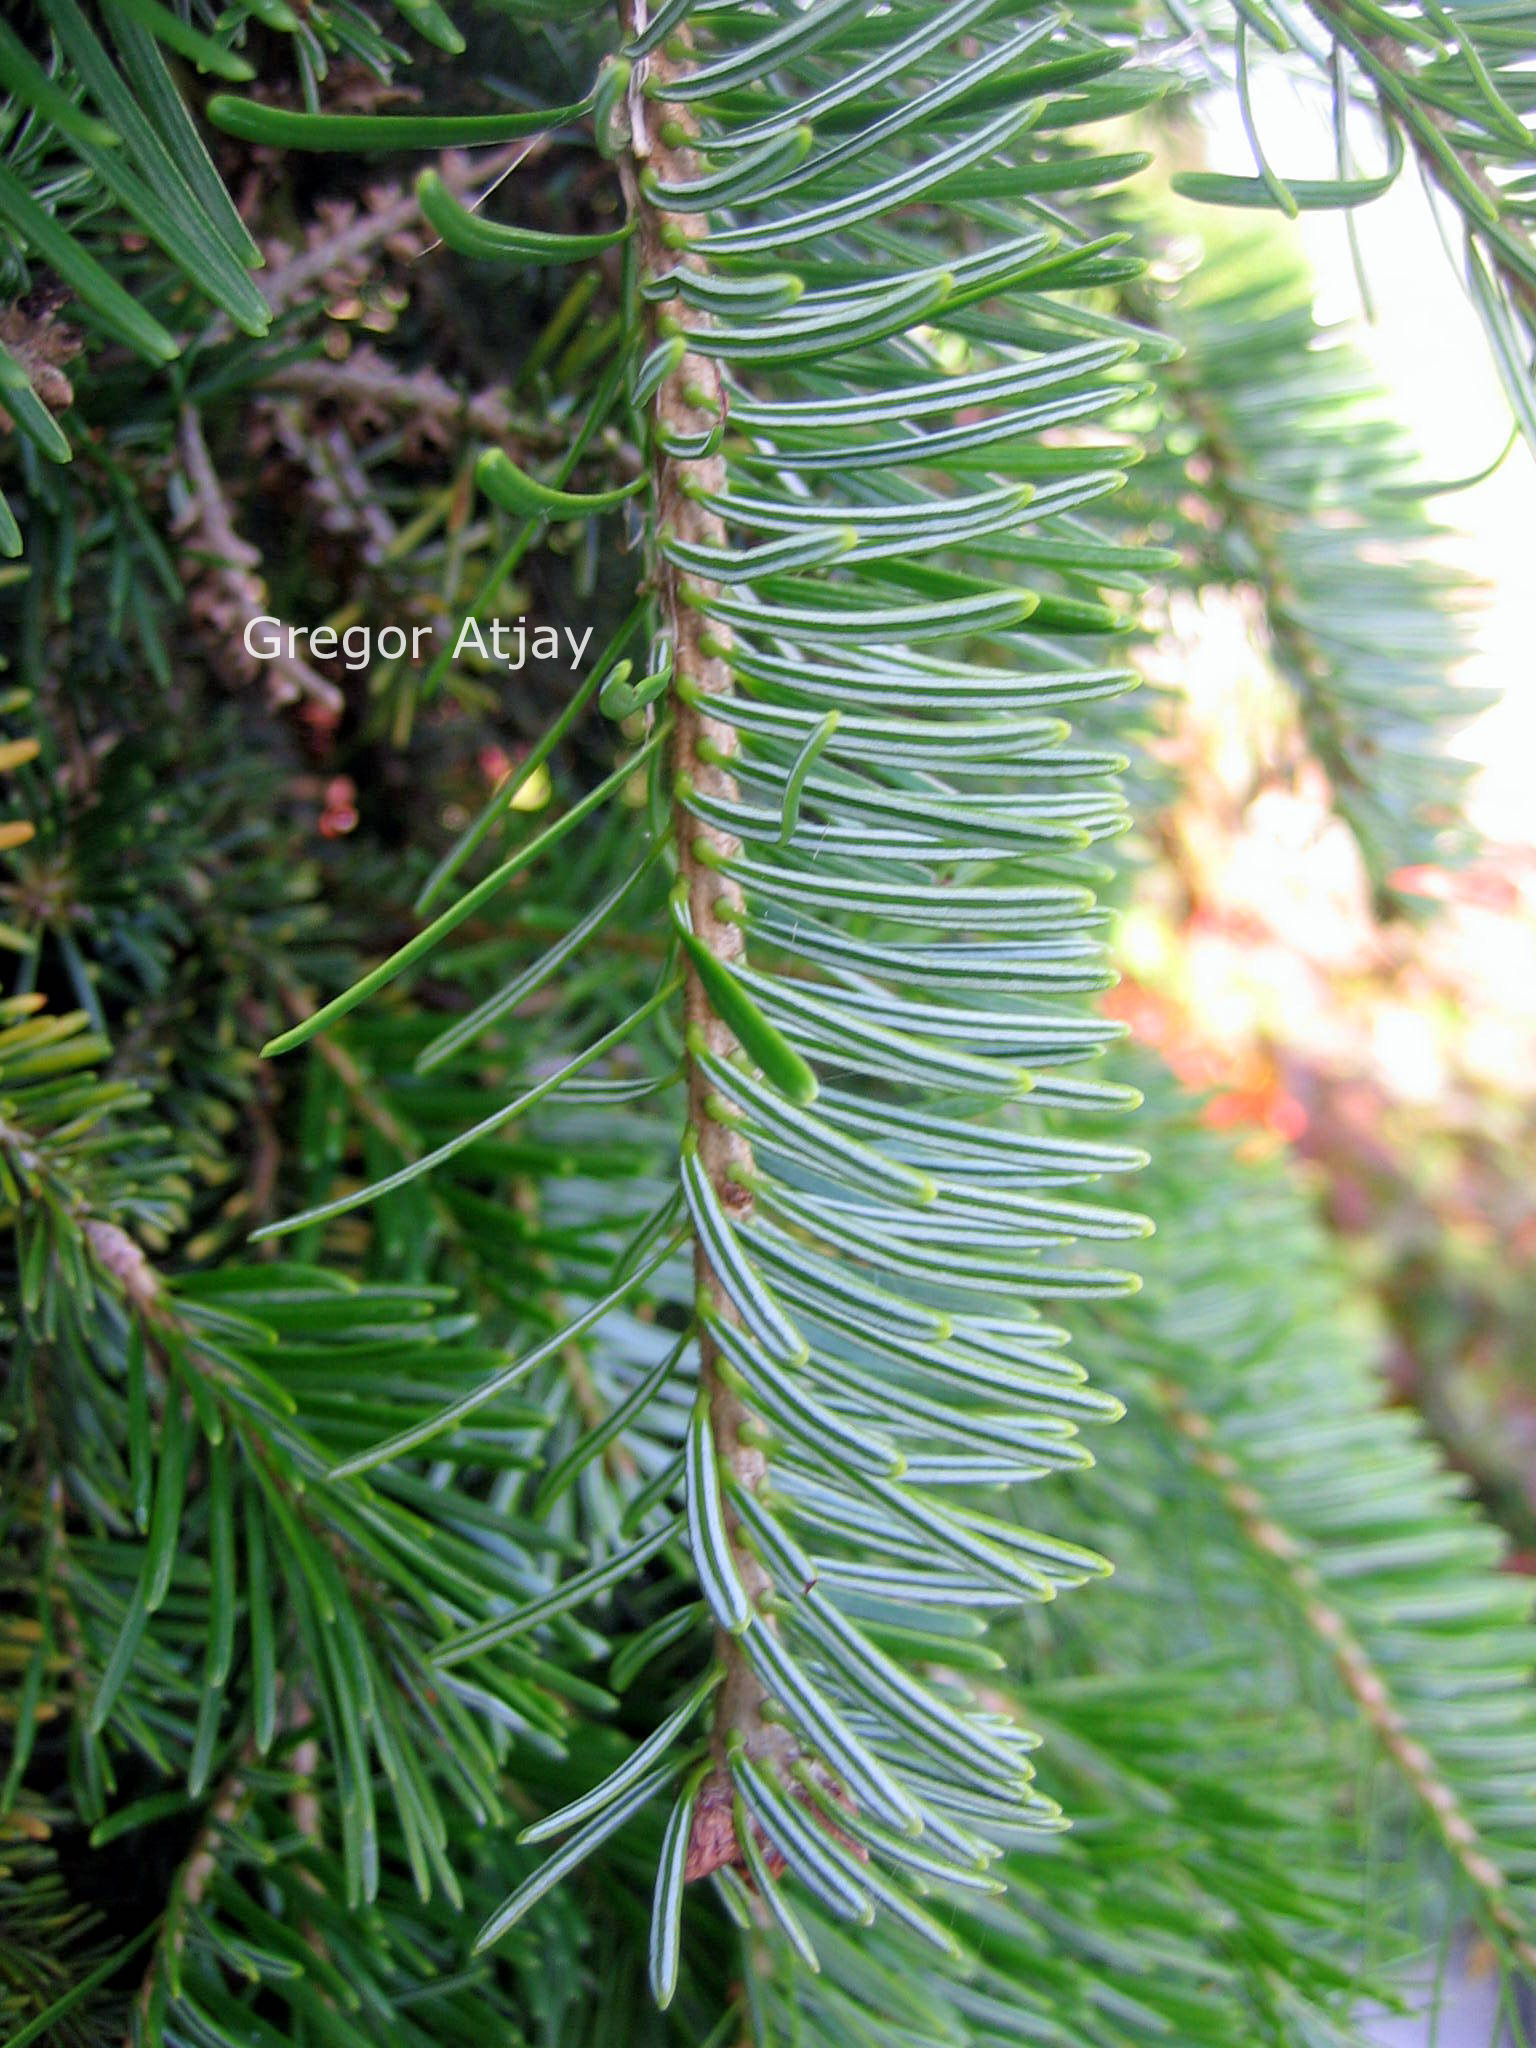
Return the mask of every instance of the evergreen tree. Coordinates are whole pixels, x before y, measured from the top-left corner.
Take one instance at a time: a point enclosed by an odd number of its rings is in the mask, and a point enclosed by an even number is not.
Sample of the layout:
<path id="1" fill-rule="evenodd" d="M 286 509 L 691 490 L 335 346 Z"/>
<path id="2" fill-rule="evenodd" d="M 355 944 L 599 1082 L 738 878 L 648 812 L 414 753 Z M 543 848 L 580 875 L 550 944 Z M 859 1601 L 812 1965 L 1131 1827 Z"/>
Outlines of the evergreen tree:
<path id="1" fill-rule="evenodd" d="M 1536 18 L 1521 4 L 1005 8 L 990 0 L 707 0 L 487 8 L 34 0 L 0 25 L 0 371 L 6 792 L 0 1152 L 6 1363 L 0 1412 L 0 2020 L 11 2043 L 537 2043 L 1308 2044 L 1354 2040 L 1361 2004 L 1471 1919 L 1515 1994 L 1536 1956 L 1530 1605 L 1492 1530 L 1378 1386 L 1371 1318 L 1291 1176 L 1242 1157 L 1109 1013 L 1109 931 L 1164 790 L 1134 686 L 1149 587 L 1254 586 L 1305 731 L 1389 917 L 1403 868 L 1459 855 L 1459 591 L 1428 555 L 1427 481 L 1276 227 L 1214 231 L 1203 262 L 1176 262 L 1166 184 L 1199 97 L 1234 78 L 1256 174 L 1176 173 L 1184 200 L 1280 210 L 1365 204 L 1414 160 L 1436 194 L 1518 421 L 1534 442 Z M 1289 178 L 1264 158 L 1248 88 L 1256 48 L 1333 96 L 1337 175 Z"/>

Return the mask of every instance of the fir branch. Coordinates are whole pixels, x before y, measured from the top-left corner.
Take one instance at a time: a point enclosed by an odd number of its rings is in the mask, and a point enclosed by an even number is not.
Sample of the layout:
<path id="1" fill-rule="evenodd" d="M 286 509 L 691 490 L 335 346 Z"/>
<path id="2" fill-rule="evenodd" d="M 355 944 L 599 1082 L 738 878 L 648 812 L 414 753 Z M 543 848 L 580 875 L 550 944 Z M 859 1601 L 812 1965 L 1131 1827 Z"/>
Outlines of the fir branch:
<path id="1" fill-rule="evenodd" d="M 1472 771 L 1451 750 L 1452 736 L 1487 700 L 1458 681 L 1471 587 L 1432 557 L 1436 528 L 1402 476 L 1412 449 L 1386 411 L 1365 361 L 1345 337 L 1319 325 L 1311 309 L 1311 277 L 1273 230 L 1235 244 L 1215 245 L 1175 293 L 1133 292 L 1133 305 L 1176 337 L 1181 355 L 1162 369 L 1165 456 L 1140 487 L 1148 519 L 1167 526 L 1175 517 L 1198 583 L 1213 574 L 1238 581 L 1257 593 L 1276 670 L 1294 693 L 1303 736 L 1328 778 L 1335 806 L 1353 833 L 1381 914 L 1402 911 L 1401 882 L 1414 868 L 1467 858 L 1476 840 L 1463 811 Z"/>
<path id="2" fill-rule="evenodd" d="M 1168 1429 L 1169 1456 L 1200 1475 L 1223 1525 L 1195 1539 L 1211 1558 L 1199 1634 L 1236 1632 L 1259 1657 L 1267 1626 L 1251 1617 L 1258 1587 L 1278 1587 L 1294 1625 L 1285 1640 L 1313 1649 L 1463 1881 L 1489 1933 L 1515 1968 L 1531 1968 L 1536 1916 L 1517 1814 L 1536 1781 L 1536 1719 L 1529 1688 L 1529 1584 L 1500 1570 L 1502 1542 L 1471 1510 L 1412 1420 L 1384 1407 L 1371 1332 L 1302 1193 L 1277 1164 L 1239 1164 L 1227 1142 L 1197 1127 L 1162 1076 L 1150 1075 L 1148 1091 L 1166 1231 L 1147 1261 L 1147 1288 L 1131 1311 L 1106 1310 L 1084 1343 L 1104 1374 L 1117 1368 Z M 1155 1468 L 1146 1436 L 1122 1446 L 1131 1503 Z M 1130 1573 L 1140 1570 L 1134 1504 L 1116 1544 Z M 1266 1703 L 1277 1686 L 1256 1671 Z M 1178 1628 L 1170 1615 L 1157 1634 L 1164 1641 Z M 1112 1487 L 1118 1446 L 1106 1457 Z"/>
<path id="3" fill-rule="evenodd" d="M 1474 1892 L 1486 1917 L 1508 1940 L 1512 1953 L 1526 1970 L 1536 1969 L 1536 1947 L 1526 1918 L 1511 1905 L 1507 1880 L 1430 1750 L 1411 1731 L 1409 1719 L 1395 1699 L 1389 1679 L 1337 1605 L 1329 1599 L 1309 1547 L 1280 1522 L 1241 1461 L 1222 1448 L 1216 1428 L 1171 1381 L 1154 1381 L 1151 1388 L 1176 1438 L 1185 1445 L 1191 1464 L 1209 1480 L 1245 1540 L 1258 1556 L 1279 1570 L 1298 1618 L 1325 1649 L 1344 1686 L 1385 1755 L 1396 1766 L 1415 1801 L 1424 1809 L 1451 1858 Z"/>

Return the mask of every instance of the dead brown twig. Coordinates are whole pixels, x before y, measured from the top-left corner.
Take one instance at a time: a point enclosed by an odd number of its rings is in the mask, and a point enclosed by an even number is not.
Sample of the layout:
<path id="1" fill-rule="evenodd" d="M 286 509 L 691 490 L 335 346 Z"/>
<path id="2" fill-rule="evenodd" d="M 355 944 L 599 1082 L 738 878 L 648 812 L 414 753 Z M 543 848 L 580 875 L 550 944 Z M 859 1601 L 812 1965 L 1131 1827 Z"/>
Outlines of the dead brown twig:
<path id="1" fill-rule="evenodd" d="M 249 651 L 246 631 L 255 619 L 268 618 L 266 585 L 258 572 L 260 552 L 236 532 L 230 507 L 207 446 L 197 409 L 188 403 L 183 409 L 177 444 L 190 491 L 187 505 L 175 523 L 175 530 L 184 536 L 183 548 L 204 573 L 188 594 L 193 615 L 215 638 L 223 665 L 239 679 L 248 680 L 265 668 L 274 702 L 282 704 L 306 698 L 334 715 L 341 712 L 343 701 L 338 687 L 295 654 L 281 652 L 261 660 Z"/>

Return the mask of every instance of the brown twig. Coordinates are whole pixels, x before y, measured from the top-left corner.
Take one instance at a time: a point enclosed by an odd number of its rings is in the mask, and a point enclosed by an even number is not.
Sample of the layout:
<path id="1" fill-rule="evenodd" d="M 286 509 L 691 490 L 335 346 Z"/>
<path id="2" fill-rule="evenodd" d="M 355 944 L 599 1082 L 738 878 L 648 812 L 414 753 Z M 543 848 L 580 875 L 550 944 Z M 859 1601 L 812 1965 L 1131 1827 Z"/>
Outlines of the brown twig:
<path id="1" fill-rule="evenodd" d="M 204 560 L 209 572 L 208 586 L 192 595 L 192 610 L 219 635 L 225 657 L 239 671 L 242 657 L 259 669 L 259 658 L 247 654 L 245 635 L 252 621 L 268 617 L 266 586 L 257 572 L 260 553 L 235 530 L 232 514 L 206 444 L 197 408 L 188 403 L 182 410 L 178 446 L 190 490 L 188 506 L 175 524 L 189 553 Z M 305 697 L 332 714 L 339 714 L 344 702 L 337 687 L 297 655 L 282 652 L 264 659 L 274 702 L 287 703 Z"/>
<path id="2" fill-rule="evenodd" d="M 364 343 L 340 363 L 319 359 L 290 364 L 271 374 L 265 385 L 316 399 L 420 416 L 451 428 L 462 427 L 498 444 L 549 447 L 563 444 L 564 432 L 557 424 L 514 414 L 506 391 L 495 387 L 471 394 L 462 393 L 430 366 L 406 372 Z"/>
<path id="3" fill-rule="evenodd" d="M 374 211 L 363 214 L 335 232 L 257 277 L 259 287 L 273 312 L 280 311 L 321 278 L 417 224 L 422 215 L 413 189 Z M 475 154 L 452 152 L 443 155 L 438 167 L 445 184 L 461 190 L 480 181 L 492 181 L 521 160 L 530 162 L 537 157 L 542 138 L 536 138 L 534 147 L 523 141 L 493 152 Z"/>

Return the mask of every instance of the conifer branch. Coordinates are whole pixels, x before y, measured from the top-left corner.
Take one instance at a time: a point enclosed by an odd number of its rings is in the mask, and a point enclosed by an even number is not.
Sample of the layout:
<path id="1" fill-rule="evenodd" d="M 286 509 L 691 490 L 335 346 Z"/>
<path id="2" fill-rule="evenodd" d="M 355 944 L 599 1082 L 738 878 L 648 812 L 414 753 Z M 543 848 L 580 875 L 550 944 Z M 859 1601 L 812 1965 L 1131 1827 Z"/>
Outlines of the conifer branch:
<path id="1" fill-rule="evenodd" d="M 1307 1546 L 1280 1522 L 1244 1467 L 1218 1443 L 1215 1425 L 1168 1380 L 1153 1384 L 1153 1393 L 1176 1437 L 1186 1446 L 1191 1464 L 1208 1479 L 1248 1546 L 1279 1571 L 1298 1616 L 1326 1652 L 1367 1727 L 1400 1774 L 1491 1921 L 1509 1941 L 1512 1951 L 1527 1969 L 1536 1969 L 1536 1949 L 1523 1918 L 1511 1908 L 1504 1873 L 1484 1848 L 1478 1831 L 1427 1747 L 1413 1735 L 1386 1676 L 1339 1608 L 1326 1597 L 1324 1580 L 1311 1561 Z"/>
<path id="2" fill-rule="evenodd" d="M 1400 911 L 1403 872 L 1464 857 L 1474 840 L 1461 801 L 1470 773 L 1450 748 L 1451 736 L 1486 700 L 1454 677 L 1466 644 L 1464 615 L 1471 588 L 1434 556 L 1435 525 L 1402 477 L 1414 451 L 1386 412 L 1368 366 L 1348 340 L 1317 322 L 1309 279 L 1275 231 L 1258 248 L 1215 255 L 1173 295 L 1132 289 L 1127 302 L 1178 340 L 1182 353 L 1160 373 L 1168 409 L 1166 446 L 1193 430 L 1196 450 L 1158 468 L 1160 493 L 1178 493 L 1194 580 L 1229 579 L 1253 591 L 1261 607 L 1273 665 L 1294 696 L 1302 736 L 1327 777 L 1336 809 L 1353 834 L 1382 915 Z"/>

